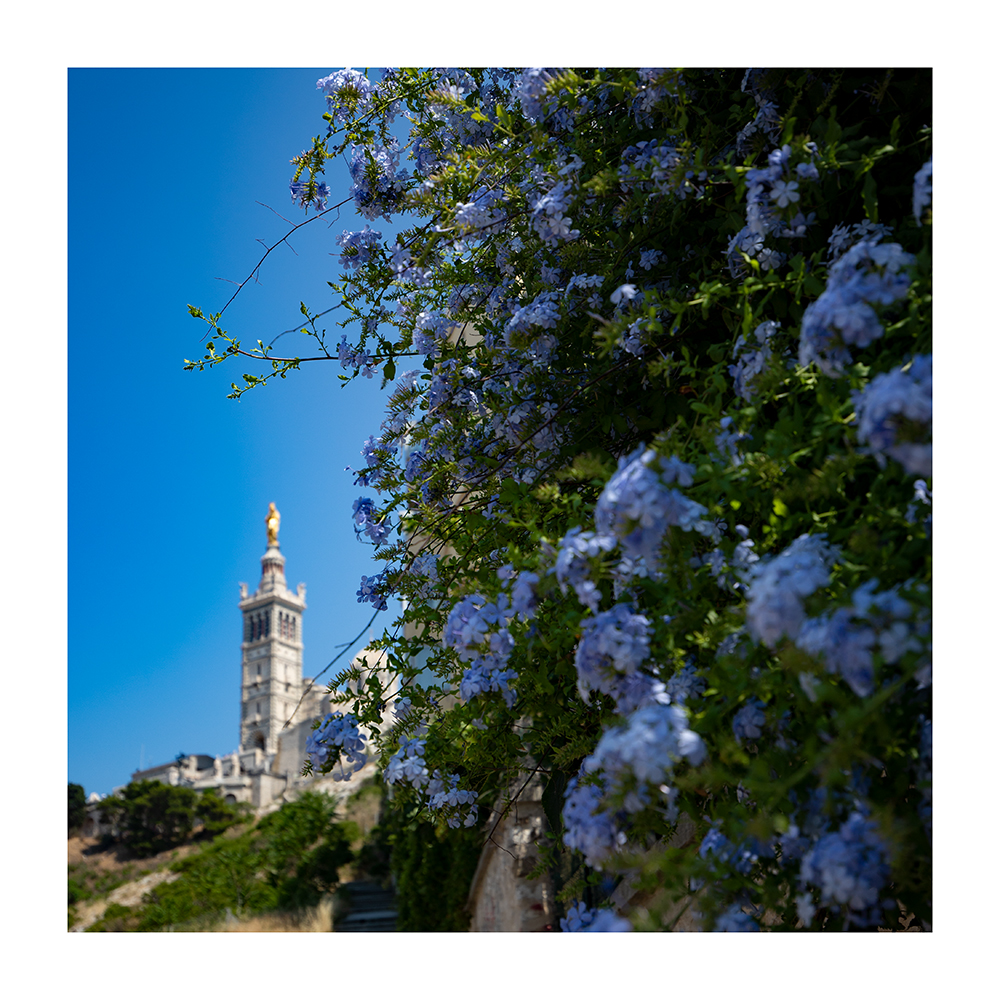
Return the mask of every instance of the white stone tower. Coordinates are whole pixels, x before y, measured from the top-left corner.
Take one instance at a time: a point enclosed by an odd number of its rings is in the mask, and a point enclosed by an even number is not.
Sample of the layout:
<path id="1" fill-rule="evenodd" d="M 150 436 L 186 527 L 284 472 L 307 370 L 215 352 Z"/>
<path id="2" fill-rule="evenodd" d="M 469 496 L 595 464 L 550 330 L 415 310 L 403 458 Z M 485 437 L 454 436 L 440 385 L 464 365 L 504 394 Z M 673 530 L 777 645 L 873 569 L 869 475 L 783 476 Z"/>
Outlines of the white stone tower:
<path id="1" fill-rule="evenodd" d="M 295 593 L 288 590 L 284 573 L 284 560 L 277 537 L 281 516 L 272 502 L 266 519 L 268 548 L 262 558 L 262 575 L 256 592 L 248 595 L 246 584 L 240 584 L 241 599 L 239 605 L 243 618 L 240 753 L 259 751 L 269 759 L 278 751 L 278 738 L 284 724 L 291 716 L 303 693 L 302 654 L 302 617 L 305 607 L 305 584 L 300 583 Z"/>

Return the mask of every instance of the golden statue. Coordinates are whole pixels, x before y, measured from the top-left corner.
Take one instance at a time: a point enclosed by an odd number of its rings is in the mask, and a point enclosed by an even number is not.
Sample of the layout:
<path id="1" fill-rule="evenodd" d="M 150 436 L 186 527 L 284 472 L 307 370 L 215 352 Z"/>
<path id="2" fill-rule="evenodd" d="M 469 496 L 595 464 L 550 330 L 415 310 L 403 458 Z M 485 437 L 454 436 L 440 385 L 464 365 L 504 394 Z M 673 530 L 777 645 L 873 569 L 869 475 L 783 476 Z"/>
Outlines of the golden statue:
<path id="1" fill-rule="evenodd" d="M 266 520 L 268 546 L 278 544 L 277 538 L 280 525 L 280 513 L 273 502 L 270 502 Z"/>

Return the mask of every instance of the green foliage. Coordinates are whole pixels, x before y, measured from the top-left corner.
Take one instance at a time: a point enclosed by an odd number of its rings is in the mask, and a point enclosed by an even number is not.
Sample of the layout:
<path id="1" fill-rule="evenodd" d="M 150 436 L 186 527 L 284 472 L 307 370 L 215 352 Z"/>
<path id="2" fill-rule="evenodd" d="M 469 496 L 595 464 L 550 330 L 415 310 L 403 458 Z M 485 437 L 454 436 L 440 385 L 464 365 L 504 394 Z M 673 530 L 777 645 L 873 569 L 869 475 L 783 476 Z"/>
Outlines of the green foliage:
<path id="1" fill-rule="evenodd" d="M 235 825 L 246 820 L 251 808 L 247 803 L 229 803 L 223 800 L 214 789 L 208 789 L 200 793 L 195 809 L 196 818 L 202 825 L 199 836 L 211 839 Z"/>
<path id="2" fill-rule="evenodd" d="M 191 837 L 197 825 L 202 824 L 198 835 L 210 839 L 245 819 L 248 809 L 241 804 L 226 803 L 211 789 L 200 793 L 184 786 L 172 786 L 156 781 L 131 782 L 117 795 L 102 800 L 101 808 L 106 818 L 117 827 L 119 840 L 127 845 L 139 857 L 148 857 L 182 844 Z"/>
<path id="3" fill-rule="evenodd" d="M 668 683 L 689 663 L 705 685 L 686 705 L 688 724 L 705 746 L 704 762 L 674 761 L 669 785 L 640 787 L 633 774 L 616 775 L 600 806 L 622 824 L 626 846 L 604 859 L 608 870 L 636 870 L 644 888 L 661 894 L 647 912 L 653 928 L 697 879 L 715 881 L 698 899 L 707 926 L 730 904 L 769 910 L 793 927 L 801 855 L 788 866 L 779 838 L 808 816 L 810 847 L 859 807 L 870 817 L 891 860 L 884 901 L 900 900 L 921 919 L 930 920 L 929 788 L 919 747 L 931 709 L 929 672 L 930 542 L 926 512 L 914 516 L 914 477 L 858 440 L 857 400 L 875 378 L 932 351 L 930 229 L 913 218 L 913 177 L 930 156 L 930 75 L 926 70 L 762 70 L 747 90 L 741 70 L 665 70 L 646 84 L 633 69 L 562 71 L 543 87 L 552 102 L 538 115 L 508 91 L 486 101 L 485 71 L 474 69 L 465 100 L 440 93 L 430 70 L 397 71 L 382 96 L 400 99 L 424 149 L 439 157 L 406 191 L 405 206 L 418 222 L 331 287 L 364 349 L 390 376 L 402 358 L 423 356 L 412 387 L 396 389 L 371 477 L 380 516 L 397 520 L 407 539 L 377 546 L 386 567 L 385 593 L 405 598 L 402 612 L 377 641 L 411 706 L 408 716 L 373 737 L 386 756 L 419 732 L 428 771 L 454 776 L 484 804 L 503 796 L 529 756 L 548 776 L 546 813 L 558 830 L 560 796 L 604 734 L 627 723 L 610 696 L 581 694 L 574 654 L 597 614 L 626 603 L 649 622 L 649 649 L 639 671 Z M 768 642 L 747 640 L 749 577 L 737 558 L 738 538 L 749 538 L 758 557 L 775 557 L 803 535 L 821 535 L 837 550 L 827 582 L 809 592 L 801 609 L 814 623 L 849 606 L 862 584 L 896 591 L 907 606 L 914 644 L 892 656 L 873 647 L 870 690 L 783 634 Z M 681 494 L 706 512 L 697 531 L 673 522 L 656 541 L 660 567 L 621 566 L 625 528 L 587 562 L 596 605 L 579 601 L 554 575 L 557 549 L 571 529 L 595 530 L 595 507 L 620 463 L 642 446 L 693 468 Z M 838 378 L 799 354 L 804 315 L 828 287 L 835 256 L 830 237 L 866 221 L 890 227 L 877 239 L 899 243 L 908 291 L 874 303 L 878 334 L 854 345 Z M 387 824 L 405 929 L 443 928 L 459 920 L 465 859 L 479 851 L 473 832 L 445 829 L 418 789 L 398 787 Z M 439 641 L 450 611 L 465 596 L 497 612 L 512 572 L 536 574 L 534 616 L 504 620 L 514 650 L 504 665 L 516 674 L 516 701 L 495 690 L 455 697 L 469 661 Z M 710 825 L 735 842 L 767 845 L 750 869 L 712 871 L 698 848 Z M 313 144 L 309 178 L 353 142 L 371 142 L 384 124 L 377 113 Z M 765 323 L 777 324 L 749 394 L 737 395 L 733 362 Z M 766 256 L 739 248 L 755 186 L 773 220 Z M 551 235 L 536 202 L 562 185 L 575 188 L 567 213 L 574 237 Z M 640 143 L 669 141 L 675 165 L 658 178 L 627 174 Z M 503 193 L 499 221 L 471 230 L 459 217 L 484 190 Z M 419 350 L 417 315 L 445 315 L 454 335 L 430 352 Z M 760 174 L 777 147 L 798 200 L 759 188 Z M 363 725 L 379 722 L 384 697 L 376 685 L 343 698 Z M 594 876 L 551 852 L 562 890 L 594 885 Z M 736 737 L 737 714 L 759 703 L 765 730 L 754 740 Z M 690 844 L 666 850 L 678 816 L 660 794 L 698 826 Z M 852 916 L 826 901 L 816 914 L 817 927 L 847 928 Z M 766 96 L 781 119 L 737 139 Z M 285 370 L 264 350 L 252 354 L 272 372 L 245 378 L 235 395 Z M 569 285 L 569 275 L 602 278 L 596 301 Z M 416 476 L 393 453 L 400 444 L 425 457 Z M 416 553 L 437 556 L 435 581 L 414 570 Z M 213 314 L 207 318 L 218 341 L 242 351 Z M 645 510 L 630 515 L 628 531 L 648 528 Z M 472 142 L 454 116 L 483 126 Z M 346 670 L 331 684 L 343 691 L 358 672 Z M 406 257 L 412 277 L 402 276 L 393 253 Z M 225 360 L 211 349 L 197 368 Z M 930 429 L 900 426 L 901 439 Z M 631 284 L 643 300 L 621 298 Z M 545 306 L 542 321 L 522 318 Z"/>
<path id="4" fill-rule="evenodd" d="M 180 877 L 155 887 L 141 910 L 135 930 L 154 931 L 193 922 L 208 926 L 229 911 L 239 916 L 276 910 L 296 910 L 316 905 L 324 895 L 332 892 L 338 881 L 338 870 L 354 858 L 350 846 L 353 831 L 349 825 L 334 822 L 334 801 L 327 795 L 309 792 L 262 818 L 254 827 L 235 837 L 220 836 L 197 853 L 174 863 L 171 867 Z"/>
<path id="5" fill-rule="evenodd" d="M 139 857 L 148 857 L 181 844 L 188 839 L 194 828 L 198 795 L 190 788 L 169 785 L 156 781 L 144 780 L 128 784 L 121 792 L 102 801 L 102 812 L 118 827 L 120 839 Z"/>
<path id="6" fill-rule="evenodd" d="M 80 828 L 86 818 L 86 800 L 84 788 L 78 784 L 68 783 L 68 829 L 70 833 Z"/>
<path id="7" fill-rule="evenodd" d="M 397 909 L 397 930 L 407 932 L 424 931 L 467 931 L 470 915 L 466 907 L 469 891 L 482 848 L 482 832 L 474 829 L 455 829 L 403 817 L 394 811 L 387 821 L 386 839 L 391 846 L 391 865 L 395 878 Z"/>
<path id="8" fill-rule="evenodd" d="M 259 877 L 263 867 L 261 855 L 252 833 L 248 832 L 236 838 L 220 838 L 197 853 L 174 863 L 171 867 L 180 876 L 177 880 L 160 884 L 150 892 L 147 904 L 143 907 L 136 929 L 140 931 L 153 931 L 199 919 L 205 920 L 222 915 L 227 908 L 238 914 L 267 911 L 276 908 L 279 894 L 273 884 Z"/>
<path id="9" fill-rule="evenodd" d="M 107 871 L 82 862 L 68 866 L 68 901 L 70 905 L 106 895 L 119 886 L 133 878 L 139 877 L 150 869 L 141 867 L 137 869 L 128 864 L 119 869 Z"/>
<path id="10" fill-rule="evenodd" d="M 137 930 L 137 914 L 133 908 L 115 903 L 110 903 L 99 920 L 86 929 L 88 933 L 118 933 Z"/>

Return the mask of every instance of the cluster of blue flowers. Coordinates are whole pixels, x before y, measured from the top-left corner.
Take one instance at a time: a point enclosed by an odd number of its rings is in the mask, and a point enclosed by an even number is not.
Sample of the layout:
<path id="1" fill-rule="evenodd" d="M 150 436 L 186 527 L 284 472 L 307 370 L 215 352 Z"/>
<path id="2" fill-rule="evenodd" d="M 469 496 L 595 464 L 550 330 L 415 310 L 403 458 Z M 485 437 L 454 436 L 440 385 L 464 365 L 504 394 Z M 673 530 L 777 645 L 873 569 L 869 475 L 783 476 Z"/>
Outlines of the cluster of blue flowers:
<path id="1" fill-rule="evenodd" d="M 732 904 L 725 912 L 717 917 L 713 928 L 713 932 L 758 932 L 760 928 L 752 915 L 745 912 L 740 904 Z"/>
<path id="2" fill-rule="evenodd" d="M 563 841 L 568 848 L 580 851 L 588 865 L 599 871 L 612 853 L 627 841 L 625 835 L 619 830 L 615 817 L 601 808 L 605 793 L 604 783 L 599 779 L 582 785 L 576 776 L 568 782 L 562 814 L 564 828 Z"/>
<path id="3" fill-rule="evenodd" d="M 348 781 L 353 773 L 361 769 L 368 762 L 365 751 L 365 738 L 359 731 L 357 718 L 352 714 L 344 714 L 338 711 L 325 716 L 307 738 L 306 753 L 313 768 L 319 768 L 330 759 L 334 760 L 338 769 L 332 772 L 335 781 Z"/>
<path id="4" fill-rule="evenodd" d="M 377 370 L 374 358 L 362 350 L 354 350 L 347 343 L 345 334 L 338 345 L 338 358 L 342 367 L 346 369 L 354 368 L 364 377 L 371 379 Z"/>
<path id="5" fill-rule="evenodd" d="M 819 890 L 820 904 L 846 916 L 844 929 L 851 923 L 862 927 L 879 925 L 884 916 L 884 908 L 880 901 L 880 893 L 889 878 L 888 851 L 875 823 L 858 812 L 853 812 L 837 831 L 823 835 L 802 859 L 800 880 L 804 887 L 814 886 Z M 799 897 L 799 916 L 808 927 L 815 912 L 808 894 Z"/>
<path id="6" fill-rule="evenodd" d="M 684 759 L 694 766 L 700 765 L 707 758 L 707 750 L 701 737 L 689 728 L 687 712 L 683 706 L 667 704 L 667 696 L 661 695 L 662 700 L 656 700 L 634 710 L 623 726 L 607 728 L 593 753 L 583 762 L 583 770 L 589 772 L 602 771 L 609 791 L 630 789 L 624 800 L 624 811 L 631 813 L 640 811 L 648 802 L 646 786 L 656 786 L 667 799 L 666 815 L 669 822 L 677 819 L 673 790 L 666 783 L 672 778 L 674 765 Z"/>
<path id="7" fill-rule="evenodd" d="M 599 533 L 616 537 L 624 554 L 631 559 L 643 559 L 649 568 L 657 569 L 667 528 L 673 526 L 711 536 L 718 531 L 712 523 L 704 519 L 707 509 L 669 485 L 675 482 L 682 486 L 692 485 L 695 467 L 674 456 L 663 458 L 651 449 L 642 446 L 620 460 L 618 470 L 609 480 L 598 500 L 595 511 L 595 524 Z"/>
<path id="8" fill-rule="evenodd" d="M 452 609 L 446 622 L 443 637 L 444 644 L 457 650 L 459 658 L 470 663 L 460 683 L 460 694 L 465 702 L 483 693 L 494 691 L 501 694 L 509 708 L 513 704 L 517 693 L 509 685 L 517 679 L 517 673 L 506 668 L 514 647 L 514 641 L 507 627 L 515 613 L 507 593 L 501 593 L 495 602 L 486 602 L 481 595 L 471 595 L 458 602 Z M 489 631 L 493 626 L 497 626 L 496 631 Z"/>
<path id="9" fill-rule="evenodd" d="M 736 713 L 732 722 L 732 728 L 734 735 L 738 741 L 749 740 L 754 740 L 760 737 L 767 720 L 763 711 L 764 705 L 759 699 L 752 699 L 741 707 Z"/>
<path id="10" fill-rule="evenodd" d="M 386 570 L 371 576 L 362 576 L 360 587 L 357 593 L 357 603 L 371 602 L 377 611 L 387 610 L 388 606 L 385 592 L 386 576 Z"/>
<path id="11" fill-rule="evenodd" d="M 436 769 L 430 774 L 424 757 L 426 741 L 421 737 L 404 738 L 400 742 L 399 749 L 393 754 L 384 770 L 385 781 L 390 785 L 401 784 L 409 785 L 421 794 L 423 803 L 430 809 L 443 812 L 450 828 L 475 826 L 478 821 L 478 806 L 474 803 L 479 793 L 459 789 L 460 776 L 456 774 L 444 776 Z"/>
<path id="12" fill-rule="evenodd" d="M 334 121 L 342 125 L 352 119 L 368 112 L 373 104 L 372 96 L 375 88 L 364 74 L 349 68 L 345 68 L 317 81 L 317 88 L 325 93 L 328 106 L 328 113 L 333 116 Z M 335 126 L 331 123 L 331 132 Z"/>
<path id="13" fill-rule="evenodd" d="M 865 347 L 883 335 L 884 329 L 873 306 L 890 304 L 905 297 L 910 286 L 910 277 L 903 268 L 914 262 L 914 257 L 896 244 L 877 244 L 863 239 L 854 245 L 830 268 L 825 291 L 806 308 L 801 325 L 799 359 L 803 367 L 813 363 L 827 376 L 837 378 L 853 360 L 848 346 Z"/>
<path id="14" fill-rule="evenodd" d="M 554 79 L 560 70 L 548 68 L 527 68 L 522 71 L 520 78 L 512 89 L 512 94 L 519 98 L 522 110 L 528 119 L 539 120 L 544 117 L 546 105 L 552 100 L 545 95 L 546 85 Z"/>
<path id="15" fill-rule="evenodd" d="M 826 543 L 826 533 L 802 535 L 778 555 L 761 559 L 750 567 L 747 574 L 749 583 L 746 614 L 749 630 L 754 639 L 773 649 L 784 635 L 794 641 L 806 619 L 803 600 L 828 583 L 830 567 L 839 553 Z"/>
<path id="16" fill-rule="evenodd" d="M 564 932 L 632 932 L 632 925 L 626 918 L 617 916 L 610 908 L 588 908 L 584 902 L 576 901 L 567 909 L 567 916 L 560 919 L 560 929 Z"/>
<path id="17" fill-rule="evenodd" d="M 932 472 L 932 444 L 926 439 L 930 433 L 932 417 L 932 355 L 918 355 L 909 363 L 877 375 L 859 392 L 853 393 L 859 441 L 867 445 L 880 464 L 885 466 L 886 456 L 899 462 L 908 475 L 930 476 Z"/>
<path id="18" fill-rule="evenodd" d="M 733 278 L 747 273 L 743 255 L 756 260 L 764 272 L 779 267 L 785 260 L 785 255 L 764 243 L 769 236 L 785 239 L 803 236 L 815 220 L 815 213 L 805 216 L 801 211 L 792 216 L 791 211 L 800 200 L 800 184 L 818 181 L 820 173 L 812 159 L 818 151 L 815 143 L 808 143 L 804 148 L 805 159 L 799 159 L 792 170 L 792 161 L 804 155 L 793 151 L 788 143 L 769 154 L 767 166 L 747 170 L 746 224 L 731 240 L 727 249 L 727 259 Z"/>
<path id="19" fill-rule="evenodd" d="M 835 226 L 828 240 L 827 260 L 831 264 L 835 263 L 849 249 L 857 243 L 866 242 L 873 244 L 879 243 L 893 233 L 888 226 L 866 219 L 858 223 L 847 225 L 842 223 Z"/>
<path id="20" fill-rule="evenodd" d="M 422 311 L 416 315 L 413 331 L 413 349 L 417 352 L 433 358 L 439 355 L 442 338 L 446 337 L 451 323 L 447 318 L 437 313 Z"/>
<path id="21" fill-rule="evenodd" d="M 580 527 L 574 527 L 560 540 L 558 554 L 554 568 L 561 590 L 565 594 L 568 586 L 572 586 L 580 602 L 596 614 L 602 593 L 591 579 L 592 566 L 590 561 L 600 558 L 602 553 L 612 550 L 617 543 L 613 536 L 596 532 L 583 531 Z"/>
<path id="22" fill-rule="evenodd" d="M 353 182 L 350 192 L 357 210 L 365 219 L 372 220 L 382 217 L 391 222 L 391 213 L 398 210 L 408 179 L 407 171 L 399 167 L 399 150 L 397 146 L 383 146 L 375 144 L 371 146 L 353 147 L 348 169 Z"/>
<path id="23" fill-rule="evenodd" d="M 749 91 L 753 97 L 758 110 L 753 120 L 745 125 L 736 136 L 737 155 L 745 157 L 751 150 L 752 137 L 759 134 L 773 144 L 781 134 L 781 113 L 770 90 L 761 86 L 764 71 L 760 69 L 747 69 L 741 84 L 741 91 L 745 93 Z"/>
<path id="24" fill-rule="evenodd" d="M 767 849 L 767 845 L 762 845 L 751 839 L 740 845 L 735 845 L 714 825 L 707 832 L 699 848 L 699 857 L 708 861 L 711 866 L 718 869 L 729 867 L 734 871 L 743 875 L 749 874 Z"/>
<path id="25" fill-rule="evenodd" d="M 362 231 L 345 231 L 336 240 L 337 245 L 342 247 L 339 262 L 341 267 L 356 269 L 372 258 L 373 253 L 378 247 L 383 234 L 379 231 L 375 231 L 366 225 Z"/>
<path id="26" fill-rule="evenodd" d="M 733 591 L 739 594 L 745 593 L 749 568 L 760 559 L 754 551 L 755 542 L 749 538 L 749 530 L 745 525 L 737 524 L 734 529 L 740 540 L 733 547 L 731 554 L 727 554 L 722 549 L 717 547 L 703 556 L 694 556 L 690 561 L 691 567 L 707 566 L 714 577 L 720 589 Z M 734 464 L 739 464 L 739 457 Z"/>
<path id="27" fill-rule="evenodd" d="M 772 355 L 770 341 L 780 327 L 780 323 L 773 321 L 765 321 L 756 327 L 753 335 L 758 345 L 754 345 L 742 334 L 738 337 L 733 350 L 733 356 L 736 360 L 735 364 L 729 366 L 728 371 L 733 379 L 733 387 L 737 395 L 748 402 L 754 399 L 754 379 L 764 371 Z"/>
<path id="28" fill-rule="evenodd" d="M 708 686 L 705 678 L 699 675 L 697 665 L 690 659 L 682 668 L 671 676 L 666 685 L 666 692 L 671 702 L 681 705 L 692 699 L 700 698 Z"/>
<path id="29" fill-rule="evenodd" d="M 926 647 L 925 638 L 929 624 L 923 616 L 916 614 L 912 604 L 900 596 L 897 588 L 876 592 L 878 580 L 871 580 L 855 589 L 851 605 L 805 621 L 794 641 L 799 648 L 824 662 L 828 671 L 839 673 L 858 696 L 865 697 L 874 690 L 874 651 L 879 653 L 884 664 L 895 665 L 908 652 L 924 653 Z"/>
<path id="30" fill-rule="evenodd" d="M 469 201 L 456 203 L 454 221 L 465 237 L 474 236 L 485 237 L 496 232 L 507 218 L 503 206 L 506 199 L 502 191 L 489 188 L 481 188 L 472 192 Z"/>
<path id="31" fill-rule="evenodd" d="M 331 191 L 329 186 L 323 182 L 292 180 L 289 186 L 292 200 L 297 202 L 303 209 L 312 206 L 318 212 L 324 211 Z"/>
<path id="32" fill-rule="evenodd" d="M 572 229 L 572 219 L 565 214 L 570 208 L 575 196 L 574 184 L 572 180 L 563 180 L 531 200 L 531 213 L 532 223 L 541 240 L 545 243 L 552 245 L 579 238 L 579 230 Z"/>
<path id="33" fill-rule="evenodd" d="M 585 700 L 593 689 L 612 696 L 618 691 L 624 675 L 634 674 L 650 654 L 651 623 L 645 615 L 635 613 L 629 605 L 619 604 L 609 610 L 583 620 L 582 633 L 575 655 L 579 692 Z"/>
<path id="34" fill-rule="evenodd" d="M 352 514 L 355 525 L 355 534 L 360 538 L 363 532 L 376 546 L 384 541 L 393 528 L 387 517 L 378 518 L 375 513 L 374 504 L 370 497 L 360 497 L 354 501 Z"/>

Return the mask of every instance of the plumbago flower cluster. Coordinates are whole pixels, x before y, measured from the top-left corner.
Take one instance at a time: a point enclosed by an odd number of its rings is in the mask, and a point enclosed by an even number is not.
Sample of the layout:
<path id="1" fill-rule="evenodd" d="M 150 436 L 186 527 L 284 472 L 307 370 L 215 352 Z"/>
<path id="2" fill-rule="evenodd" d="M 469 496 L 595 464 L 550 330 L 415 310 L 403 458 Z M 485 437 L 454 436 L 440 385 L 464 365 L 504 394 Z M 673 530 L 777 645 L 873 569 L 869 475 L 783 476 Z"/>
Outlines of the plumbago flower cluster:
<path id="1" fill-rule="evenodd" d="M 352 712 L 318 728 L 308 748 L 316 770 L 342 768 L 360 752 L 351 725 L 370 727 L 394 807 L 454 827 L 479 827 L 479 803 L 503 813 L 531 774 L 542 778 L 552 831 L 535 876 L 554 880 L 564 931 L 673 930 L 682 911 L 691 930 L 844 930 L 894 926 L 901 906 L 931 926 L 931 566 L 932 431 L 930 74 L 920 71 L 433 69 L 336 70 L 320 82 L 329 130 L 294 161 L 293 196 L 313 212 L 324 211 L 328 161 L 344 154 L 351 181 L 333 200 L 352 199 L 360 218 L 331 241 L 342 272 L 331 284 L 346 332 L 334 352 L 313 320 L 304 330 L 345 381 L 380 374 L 387 394 L 385 419 L 364 443 L 351 524 L 379 563 L 356 592 L 378 612 L 403 607 L 374 646 L 388 652 L 389 673 L 337 696 Z M 214 330 L 202 368 L 238 353 L 262 358 L 271 370 L 234 389 L 234 396 L 301 363 L 243 349 L 237 338 L 194 309 Z M 624 871 L 658 892 L 633 911 L 625 887 L 607 899 Z M 373 224 L 393 217 L 407 228 L 389 241 Z M 330 687 L 343 692 L 358 672 L 346 669 Z"/>

